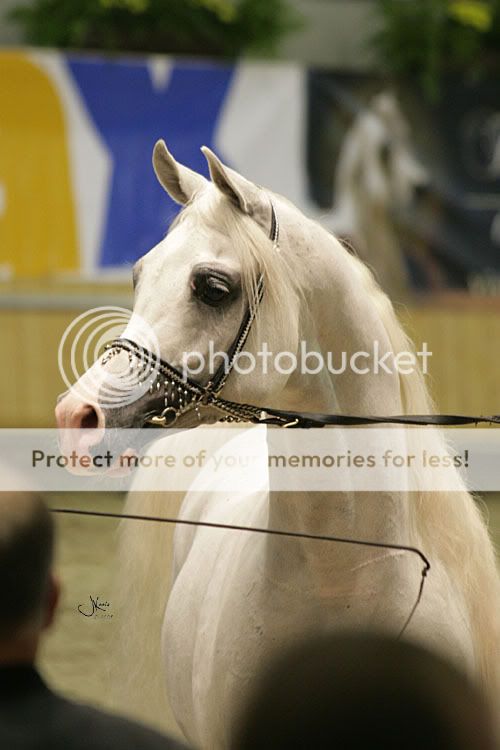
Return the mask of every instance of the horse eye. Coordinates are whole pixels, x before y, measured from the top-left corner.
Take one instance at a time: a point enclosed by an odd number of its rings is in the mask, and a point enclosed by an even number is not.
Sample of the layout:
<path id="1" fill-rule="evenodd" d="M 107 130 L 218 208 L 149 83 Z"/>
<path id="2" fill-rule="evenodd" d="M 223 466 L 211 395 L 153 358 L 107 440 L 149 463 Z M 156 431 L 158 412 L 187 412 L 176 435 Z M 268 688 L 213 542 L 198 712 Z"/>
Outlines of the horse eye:
<path id="1" fill-rule="evenodd" d="M 231 288 L 227 280 L 219 276 L 211 274 L 199 274 L 194 277 L 191 285 L 192 287 L 194 296 L 207 305 L 214 307 L 221 305 L 231 294 Z"/>

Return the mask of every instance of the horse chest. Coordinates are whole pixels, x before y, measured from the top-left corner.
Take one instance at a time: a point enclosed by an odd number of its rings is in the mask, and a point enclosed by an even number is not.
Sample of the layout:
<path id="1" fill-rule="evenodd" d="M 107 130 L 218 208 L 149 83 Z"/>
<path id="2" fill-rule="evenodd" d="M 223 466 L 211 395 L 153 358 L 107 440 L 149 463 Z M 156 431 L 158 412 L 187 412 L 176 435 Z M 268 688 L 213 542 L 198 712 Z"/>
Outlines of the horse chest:
<path id="1" fill-rule="evenodd" d="M 163 634 L 167 679 L 176 717 L 192 743 L 208 747 L 225 747 L 232 723 L 257 673 L 279 647 L 305 635 L 339 627 L 359 626 L 371 620 L 383 626 L 394 620 L 403 622 L 405 611 L 409 606 L 402 582 L 408 573 L 396 557 L 387 556 L 372 566 L 364 565 L 349 574 L 328 576 L 328 585 L 316 585 L 314 568 L 301 564 L 301 555 L 289 540 L 283 541 L 281 550 L 289 563 L 276 569 L 271 562 L 276 549 L 270 551 L 269 537 L 260 534 L 222 529 L 198 528 L 183 559 L 168 602 Z M 202 520 L 262 527 L 267 522 L 268 496 L 264 493 L 259 496 L 228 500 L 220 497 L 208 499 Z M 392 586 L 394 607 L 389 606 L 388 596 L 380 596 L 384 580 L 386 588 Z M 399 585 L 395 582 L 394 571 L 401 571 Z M 187 502 L 182 515 L 194 511 Z M 177 541 L 182 546 L 182 531 Z"/>

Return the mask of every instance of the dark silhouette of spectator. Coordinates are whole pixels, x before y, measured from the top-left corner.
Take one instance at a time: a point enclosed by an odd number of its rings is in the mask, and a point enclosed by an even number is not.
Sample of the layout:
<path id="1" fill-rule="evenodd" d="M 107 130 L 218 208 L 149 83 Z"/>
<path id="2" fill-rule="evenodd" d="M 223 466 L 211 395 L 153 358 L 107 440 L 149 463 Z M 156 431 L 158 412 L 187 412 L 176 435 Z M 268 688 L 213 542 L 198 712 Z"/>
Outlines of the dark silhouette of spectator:
<path id="1" fill-rule="evenodd" d="M 351 633 L 325 636 L 297 645 L 282 655 L 262 676 L 236 728 L 232 750 L 369 750 L 494 750 L 497 746 L 494 739 L 493 721 L 482 695 L 457 669 L 419 646 L 375 634 Z"/>
<path id="2" fill-rule="evenodd" d="M 0 749 L 8 750 L 180 750 L 181 745 L 142 725 L 65 699 L 52 691 L 45 683 L 34 666 L 40 640 L 44 631 L 53 621 L 59 595 L 59 586 L 52 572 L 54 527 L 49 510 L 38 496 L 30 493 L 11 493 L 1 492 L 0 497 Z"/>

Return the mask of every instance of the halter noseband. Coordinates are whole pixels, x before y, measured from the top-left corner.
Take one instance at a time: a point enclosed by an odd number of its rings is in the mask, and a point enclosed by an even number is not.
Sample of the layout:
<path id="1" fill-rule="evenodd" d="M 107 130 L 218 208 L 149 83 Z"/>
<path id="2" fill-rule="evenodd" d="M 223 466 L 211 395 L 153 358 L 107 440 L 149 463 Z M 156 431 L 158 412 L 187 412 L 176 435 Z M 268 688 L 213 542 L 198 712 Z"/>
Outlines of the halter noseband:
<path id="1" fill-rule="evenodd" d="M 210 381 L 204 386 L 189 378 L 174 366 L 157 356 L 152 352 L 127 338 L 118 338 L 106 346 L 106 353 L 101 361 L 103 365 L 122 350 L 128 352 L 130 368 L 134 369 L 136 361 L 146 363 L 148 372 L 155 373 L 155 377 L 151 379 L 149 389 L 150 394 L 160 391 L 163 383 L 164 408 L 159 414 L 149 413 L 145 424 L 163 427 L 172 427 L 183 414 L 195 410 L 201 422 L 201 407 L 214 407 L 222 413 L 219 421 L 262 422 L 267 415 L 259 407 L 228 401 L 218 396 L 233 368 L 237 357 L 246 341 L 264 293 L 264 281 L 261 273 L 257 280 L 252 301 L 248 305 L 239 329 L 232 343 Z M 279 224 L 274 206 L 271 201 L 271 227 L 269 237 L 275 250 L 279 251 Z"/>

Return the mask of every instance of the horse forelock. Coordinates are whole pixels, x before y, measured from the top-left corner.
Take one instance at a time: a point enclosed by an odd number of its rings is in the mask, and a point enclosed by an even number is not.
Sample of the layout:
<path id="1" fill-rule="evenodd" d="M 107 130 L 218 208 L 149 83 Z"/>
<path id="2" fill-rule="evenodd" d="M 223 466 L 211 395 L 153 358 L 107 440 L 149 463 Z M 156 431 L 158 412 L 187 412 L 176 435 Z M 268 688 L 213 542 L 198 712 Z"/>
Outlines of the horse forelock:
<path id="1" fill-rule="evenodd" d="M 443 562 L 463 588 L 469 601 L 477 647 L 477 659 L 486 682 L 490 682 L 490 689 L 496 690 L 493 664 L 500 633 L 500 618 L 492 606 L 491 616 L 477 617 L 478 613 L 487 601 L 498 602 L 500 594 L 500 583 L 497 575 L 493 548 L 490 543 L 480 508 L 471 498 L 464 486 L 462 491 L 436 493 L 428 491 L 413 493 L 409 507 L 411 535 L 413 542 L 421 545 L 431 557 L 435 555 Z M 406 333 L 389 299 L 378 286 L 371 272 L 359 259 L 352 257 L 351 262 L 357 267 L 362 288 L 371 297 L 390 340 L 394 353 L 405 351 L 415 351 L 414 344 Z M 432 413 L 435 409 L 420 367 L 415 367 L 409 374 L 398 374 L 403 414 Z M 409 432 L 408 439 L 412 441 L 412 452 L 424 450 L 430 444 L 431 436 L 425 441 L 420 430 L 415 434 Z M 436 444 L 445 449 L 445 437 L 434 437 Z"/>

